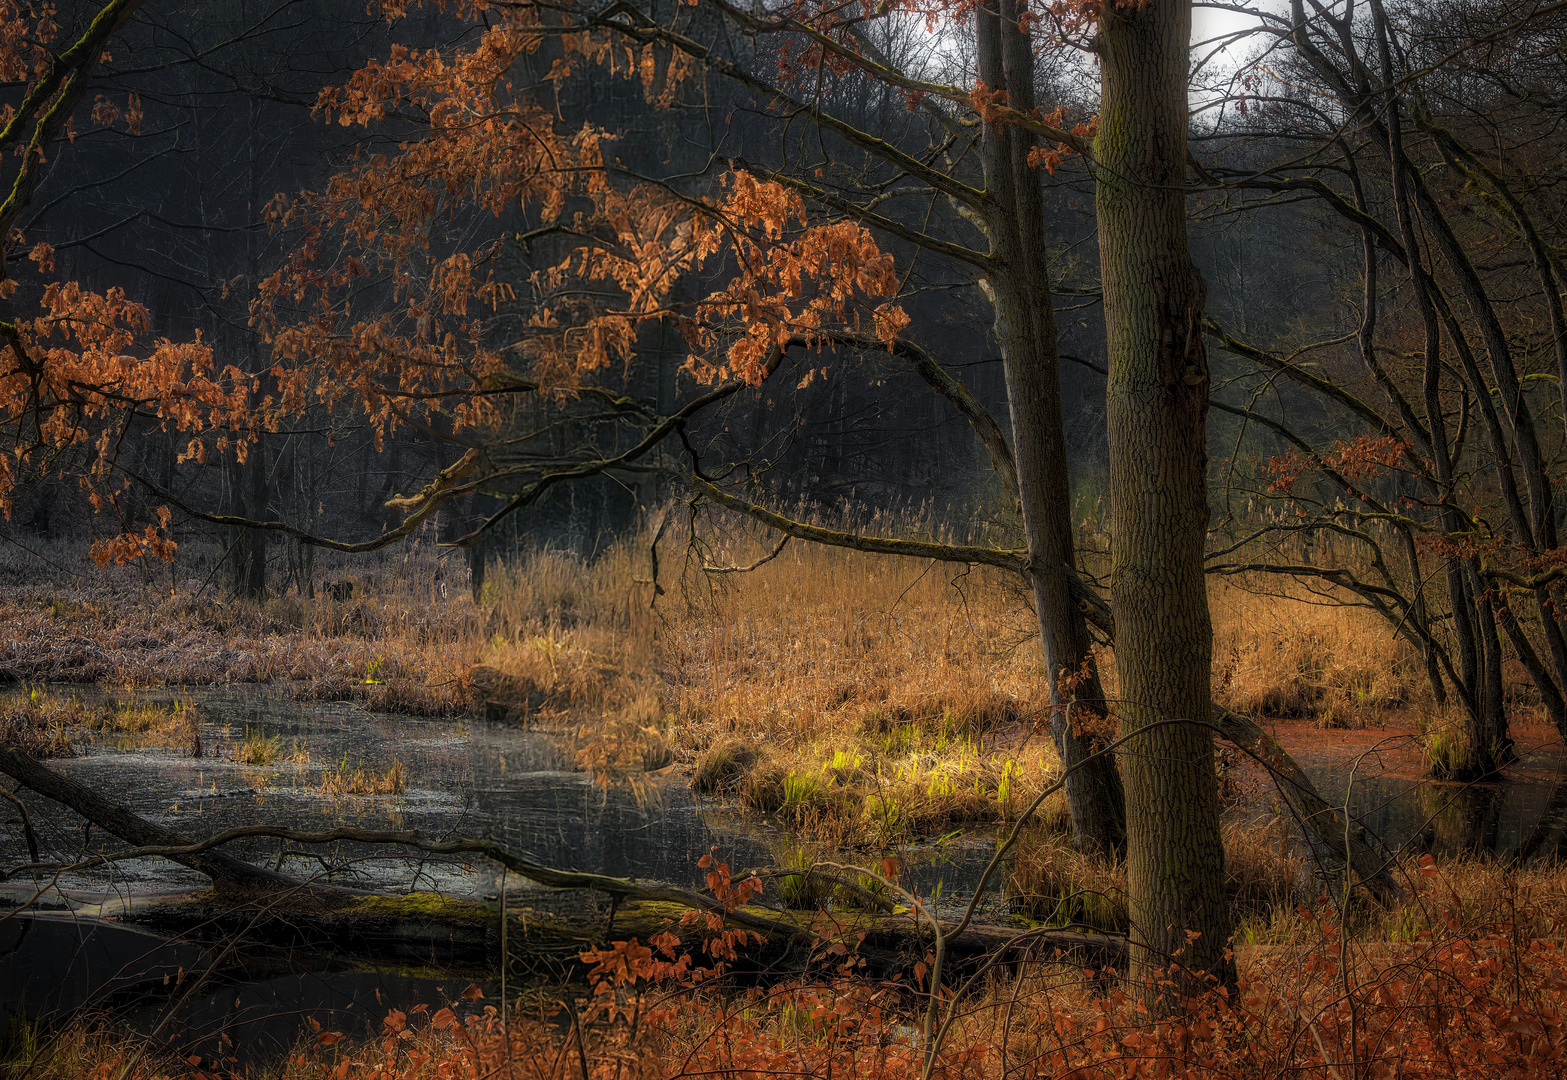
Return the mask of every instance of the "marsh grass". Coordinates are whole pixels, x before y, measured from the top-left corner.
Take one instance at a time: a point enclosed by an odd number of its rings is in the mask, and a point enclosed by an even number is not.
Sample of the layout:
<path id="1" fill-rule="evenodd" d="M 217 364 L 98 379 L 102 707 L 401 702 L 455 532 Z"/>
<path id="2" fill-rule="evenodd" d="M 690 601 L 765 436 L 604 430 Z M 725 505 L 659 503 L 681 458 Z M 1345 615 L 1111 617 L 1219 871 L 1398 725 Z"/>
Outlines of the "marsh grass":
<path id="1" fill-rule="evenodd" d="M 406 788 L 407 770 L 403 763 L 395 760 L 385 770 L 375 770 L 358 763 L 351 763 L 345 756 L 338 764 L 327 770 L 322 779 L 320 790 L 322 794 L 331 797 L 356 796 L 382 796 L 403 794 Z"/>
<path id="2" fill-rule="evenodd" d="M 318 578 L 334 577 L 352 585 L 337 598 L 324 592 L 311 599 L 289 594 L 259 603 L 222 600 L 210 583 L 218 548 L 198 542 L 183 545 L 168 578 L 151 584 L 137 567 L 96 569 L 86 557 L 86 545 L 63 541 L 50 546 L 48 566 L 11 547 L 0 551 L 0 664 L 20 678 L 58 683 L 101 683 L 131 688 L 289 680 L 306 700 L 351 700 L 379 710 L 442 716 L 464 712 L 472 705 L 469 672 L 480 636 L 479 613 L 468 598 L 466 569 L 459 571 L 435 552 L 431 535 L 397 551 L 359 559 L 324 558 Z"/>
<path id="3" fill-rule="evenodd" d="M 964 828 L 992 831 L 1015 815 L 1060 769 L 1042 727 L 1044 693 L 1026 596 L 1004 576 L 795 545 L 755 572 L 708 577 L 678 535 L 665 538 L 663 592 L 654 604 L 644 537 L 589 564 L 548 551 L 491 574 L 483 602 L 402 617 L 368 584 L 319 603 L 177 616 L 224 626 L 263 659 L 208 659 L 215 673 L 302 672 L 312 680 L 300 693 L 361 699 L 418 692 L 435 704 L 500 697 L 507 718 L 570 738 L 580 766 L 604 777 L 635 777 L 676 761 L 703 790 L 780 821 L 793 835 L 775 854 L 776 866 L 799 868 L 846 847 L 875 850 Z M 1476 858 L 1432 867 L 1411 857 L 1397 867 L 1410 898 L 1390 911 L 1356 902 L 1346 926 L 1333 926 L 1317 880 L 1279 823 L 1226 823 L 1227 895 L 1236 912 L 1246 1025 L 1218 1023 L 1223 1008 L 1197 1002 L 1175 1031 L 1138 1014 L 1121 991 L 1048 958 L 972 990 L 950 1040 L 950 1076 L 1133 1075 L 1186 1054 L 1198 1030 L 1249 1033 L 1219 1065 L 1196 1063 L 1200 1076 L 1333 1075 L 1344 1061 L 1397 1061 L 1407 1045 L 1427 1063 L 1431 1015 L 1492 1023 L 1473 1008 L 1485 979 L 1498 978 L 1495 1053 L 1521 1053 L 1511 1008 L 1526 1000 L 1559 1009 L 1567 972 L 1554 943 L 1567 933 L 1567 871 L 1553 863 L 1520 867 Z M 554 1014 L 450 1034 L 426 1028 L 370 1048 L 302 1046 L 280 1074 L 432 1076 L 479 1061 L 498 1075 L 511 1060 L 564 1062 L 632 1080 L 713 1071 L 820 1076 L 919 1076 L 910 1016 L 893 995 L 867 1002 L 852 981 L 781 989 L 776 1009 L 751 995 L 739 1009 L 719 991 L 662 986 L 628 1050 L 629 1024 L 571 1027 Z M 1265 719 L 1306 719 L 1326 728 L 1374 725 L 1405 709 L 1432 715 L 1417 659 L 1367 613 L 1248 592 L 1244 581 L 1213 584 L 1216 695 Z M 1017 912 L 1042 923 L 1125 929 L 1125 870 L 1075 853 L 1064 834 L 1065 803 L 1057 796 L 1013 862 L 1006 892 Z M 118 1074 L 127 1060 L 124 1042 L 85 1036 L 38 1077 Z M 407 780 L 399 764 L 382 773 L 345 760 L 327 771 L 321 790 L 339 796 L 396 793 Z M 793 878 L 776 890 L 791 907 L 851 907 L 865 900 L 828 882 Z M 39 605 L 37 618 L 108 628 L 111 618 L 91 596 Z M 701 556 L 715 563 L 746 565 L 772 545 L 739 528 Z M 140 671 L 123 642 L 101 650 L 106 670 Z M 1495 1068 L 1473 1053 L 1446 1060 L 1477 1063 L 1432 1075 L 1491 1076 Z M 296 669 L 266 642 L 287 637 L 303 655 Z M 422 593 L 394 582 L 387 595 L 412 605 Z M 148 1079 L 171 1066 L 147 1058 L 132 1074 Z M 1383 1043 L 1346 1049 L 1338 1041 L 1387 1036 Z M 630 983 L 604 998 L 622 1004 L 637 991 Z M 1441 734 L 1438 715 L 1427 721 L 1427 747 Z M 702 1058 L 703 1039 L 725 1048 Z"/>
<path id="4" fill-rule="evenodd" d="M 61 758 L 74 756 L 75 750 L 71 742 L 71 730 L 82 714 L 82 705 L 74 698 L 47 693 L 37 688 L 30 688 L 23 694 L 0 699 L 0 740 L 37 758 Z"/>
<path id="5" fill-rule="evenodd" d="M 200 734 L 201 718 L 197 706 L 186 697 L 169 701 L 112 698 L 92 699 L 35 685 L 0 700 L 0 728 L 36 757 L 68 757 L 76 753 L 71 741 L 107 741 L 120 748 L 155 746 L 192 746 Z"/>
<path id="6" fill-rule="evenodd" d="M 111 740 L 118 748 L 157 746 L 164 747 L 192 747 L 198 742 L 203 719 L 198 706 L 187 697 L 169 701 L 147 700 L 111 700 L 84 709 L 79 725 L 84 730 L 93 733 L 94 738 Z"/>
<path id="7" fill-rule="evenodd" d="M 654 796 L 639 777 L 668 768 L 678 757 L 670 720 L 661 698 L 656 636 L 660 615 L 649 606 L 651 586 L 638 580 L 645 572 L 646 551 L 629 541 L 609 549 L 591 564 L 555 550 L 538 551 L 512 566 L 492 568 L 485 581 L 483 635 L 472 676 L 476 694 L 510 722 L 554 733 L 568 742 L 578 768 L 593 774 L 599 783 L 631 781 L 640 795 Z"/>
<path id="8" fill-rule="evenodd" d="M 252 766 L 268 766 L 277 762 L 283 752 L 283 738 L 279 735 L 268 736 L 247 727 L 243 739 L 230 756 L 230 760 L 240 764 Z"/>
<path id="9" fill-rule="evenodd" d="M 1046 691 L 1028 599 L 1010 576 L 980 568 L 945 567 L 796 543 L 750 573 L 707 575 L 701 562 L 747 566 L 771 550 L 772 541 L 730 521 L 698 546 L 674 528 L 662 539 L 663 595 L 654 598 L 644 537 L 615 549 L 592 565 L 555 552 L 540 553 L 493 575 L 486 591 L 484 644 L 474 678 L 478 693 L 507 700 L 512 720 L 571 732 L 591 748 L 579 760 L 602 773 L 637 768 L 636 730 L 667 743 L 699 792 L 732 799 L 815 840 L 881 847 L 1011 819 L 1060 768 L 1044 727 Z M 1252 583 L 1224 580 L 1211 587 L 1216 636 L 1215 691 L 1220 700 L 1268 719 L 1304 718 L 1326 728 L 1376 725 L 1398 710 L 1430 706 L 1418 659 L 1370 612 L 1254 593 Z M 1047 825 L 1064 825 L 1064 800 L 1045 806 Z M 1108 692 L 1116 687 L 1112 653 L 1101 656 Z M 882 522 L 882 528 L 906 534 L 917 524 Z"/>
<path id="10" fill-rule="evenodd" d="M 1298 590 L 1281 593 L 1261 590 L 1266 582 L 1210 581 L 1210 601 L 1214 618 L 1215 695 L 1232 708 L 1265 719 L 1308 719 L 1325 728 L 1358 728 L 1380 724 L 1391 711 L 1413 706 L 1425 711 L 1434 705 L 1419 657 L 1382 617 L 1362 608 L 1343 606 Z"/>
<path id="11" fill-rule="evenodd" d="M 1555 939 L 1567 931 L 1567 867 L 1552 859 L 1524 865 L 1484 856 L 1443 860 L 1434 878 L 1430 857 L 1410 854 L 1397 861 L 1393 876 L 1405 886 L 1405 898 L 1388 908 L 1362 899 L 1352 904 L 1347 937 L 1361 943 L 1409 943 L 1441 932 L 1451 920 L 1476 921 L 1504 911 L 1526 938 Z M 1285 946 L 1302 941 L 1338 883 L 1319 878 L 1281 820 L 1269 822 L 1229 821 L 1223 827 L 1226 869 L 1226 894 L 1235 917 L 1235 941 L 1241 945 Z M 1005 893 L 1012 911 L 1034 922 L 1054 926 L 1080 926 L 1121 934 L 1127 930 L 1125 865 L 1078 853 L 1060 831 L 1036 830 L 1027 833 L 1010 867 Z"/>

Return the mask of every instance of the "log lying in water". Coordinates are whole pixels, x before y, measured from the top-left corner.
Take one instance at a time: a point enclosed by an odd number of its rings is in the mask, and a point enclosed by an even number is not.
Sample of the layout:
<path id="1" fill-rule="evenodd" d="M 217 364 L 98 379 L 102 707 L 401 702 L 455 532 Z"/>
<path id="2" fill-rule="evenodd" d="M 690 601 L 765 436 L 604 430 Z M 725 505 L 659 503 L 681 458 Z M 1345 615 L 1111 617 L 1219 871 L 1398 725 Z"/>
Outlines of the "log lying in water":
<path id="1" fill-rule="evenodd" d="M 252 896 L 282 889 L 310 888 L 299 880 L 238 859 L 209 847 L 194 844 L 186 837 L 145 820 L 123 806 L 101 797 L 96 791 L 38 763 L 32 756 L 9 747 L 0 746 L 0 769 L 26 787 L 73 810 L 95 826 L 128 843 L 144 847 L 185 852 L 167 857 L 210 878 L 217 893 Z"/>
<path id="2" fill-rule="evenodd" d="M 1222 707 L 1214 707 L 1211 726 L 1217 733 L 1257 761 L 1274 777 L 1279 791 L 1314 846 L 1325 850 L 1352 868 L 1359 880 L 1379 902 L 1389 904 L 1401 898 L 1405 892 L 1389 873 L 1392 860 L 1376 851 L 1367 843 L 1359 826 L 1346 821 L 1345 811 L 1324 800 L 1304 771 L 1278 743 L 1250 718 Z"/>
<path id="3" fill-rule="evenodd" d="M 490 839 L 429 840 L 419 833 L 342 828 L 313 832 L 266 825 L 242 826 L 196 842 L 155 825 L 14 749 L 0 747 L 0 769 L 31 789 L 74 810 L 93 823 L 134 846 L 116 854 L 94 856 L 72 863 L 28 863 L 9 872 L 68 872 L 132 858 L 164 857 L 201 872 L 214 882 L 212 901 L 232 906 L 266 898 L 274 915 L 352 930 L 355 920 L 439 918 L 458 914 L 443 901 L 422 904 L 416 897 L 388 897 L 319 885 L 234 858 L 218 849 L 244 838 L 268 837 L 310 845 L 344 842 L 401 846 L 426 854 L 478 854 L 547 889 L 591 891 L 611 898 L 611 916 L 595 934 L 592 919 L 561 918 L 558 914 L 528 920 L 528 909 L 519 912 L 522 941 L 568 963 L 586 947 L 601 945 L 609 936 L 646 938 L 679 922 L 679 914 L 692 910 L 719 918 L 726 925 L 754 931 L 776 948 L 809 948 L 824 940 L 838 939 L 875 959 L 877 968 L 896 967 L 896 956 L 912 944 L 922 955 L 929 932 L 908 915 L 785 912 L 755 906 L 727 907 L 711 895 L 671 885 L 549 867 Z M 1041 945 L 1079 957 L 1085 966 L 1104 969 L 1123 966 L 1127 948 L 1123 938 L 1068 930 L 970 924 L 945 942 L 954 960 Z M 460 900 L 462 920 L 484 922 L 486 907 Z M 211 918 L 210 906 L 199 917 Z"/>

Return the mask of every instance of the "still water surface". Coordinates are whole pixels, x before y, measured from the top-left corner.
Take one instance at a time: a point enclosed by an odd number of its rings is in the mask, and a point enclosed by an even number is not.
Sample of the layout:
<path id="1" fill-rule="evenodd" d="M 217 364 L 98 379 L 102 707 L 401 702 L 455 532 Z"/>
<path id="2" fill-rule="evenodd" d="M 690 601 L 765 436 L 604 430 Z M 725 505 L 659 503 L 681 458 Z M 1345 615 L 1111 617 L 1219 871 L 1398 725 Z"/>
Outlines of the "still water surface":
<path id="1" fill-rule="evenodd" d="M 244 686 L 192 691 L 202 716 L 203 757 L 100 737 L 78 757 L 49 763 L 150 820 L 194 838 L 258 821 L 314 831 L 339 826 L 418 831 L 429 837 L 489 836 L 554 866 L 700 887 L 697 859 L 713 848 L 735 868 L 775 864 L 795 845 L 788 833 L 730 806 L 696 798 L 677 775 L 603 788 L 573 767 L 569 749 L 549 734 L 475 720 L 430 720 L 370 714 L 349 703 L 295 703 L 284 688 Z M 240 1051 L 264 1058 L 299 1038 L 307 1016 L 342 1030 L 371 1030 L 390 1003 L 450 1002 L 458 989 L 450 978 L 397 971 L 296 969 L 258 980 L 196 979 L 211 957 L 194 946 L 63 913 L 0 919 L 0 1017 L 41 1016 L 90 1002 L 117 1003 L 130 1026 L 207 1055 Z M 1369 832 L 1391 848 L 1523 859 L 1557 858 L 1567 843 L 1567 784 L 1559 783 L 1560 755 L 1541 751 L 1509 783 L 1460 787 L 1379 776 L 1351 779 L 1344 766 L 1309 767 L 1326 798 L 1349 804 Z M 486 861 L 439 857 L 415 860 L 372 846 L 339 845 L 328 850 L 284 855 L 283 869 L 301 876 L 330 871 L 342 882 L 389 891 L 426 889 L 459 896 L 494 896 L 500 883 Z M 992 835 L 904 849 L 905 882 L 922 895 L 958 900 L 973 885 L 993 849 Z M 203 886 L 205 878 L 160 859 L 67 876 L 58 883 L 78 900 Z M 112 839 L 84 832 L 79 818 L 25 792 L 43 845 L 60 857 L 117 847 Z M 406 769 L 406 790 L 395 796 L 328 796 L 321 791 L 327 771 L 345 765 L 383 773 L 397 761 Z M 279 759 L 270 766 L 246 766 L 229 759 L 249 734 L 277 740 Z M 27 861 L 19 828 L 0 828 L 0 867 Z M 275 865 L 283 852 L 276 840 L 258 840 L 232 850 Z M 189 981 L 189 992 L 170 997 L 164 978 L 173 970 Z M 6 883 L 12 896 L 25 882 Z"/>

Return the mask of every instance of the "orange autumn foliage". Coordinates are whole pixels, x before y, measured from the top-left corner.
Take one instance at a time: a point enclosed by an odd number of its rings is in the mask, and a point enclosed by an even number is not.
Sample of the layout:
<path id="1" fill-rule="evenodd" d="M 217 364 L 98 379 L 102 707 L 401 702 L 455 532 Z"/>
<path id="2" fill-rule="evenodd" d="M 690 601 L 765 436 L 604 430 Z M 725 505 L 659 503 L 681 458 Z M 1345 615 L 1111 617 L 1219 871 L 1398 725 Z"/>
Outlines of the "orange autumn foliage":
<path id="1" fill-rule="evenodd" d="M 383 437 L 413 412 L 440 410 L 456 431 L 483 423 L 494 404 L 485 391 L 515 385 L 517 378 L 567 394 L 595 371 L 635 364 L 640 333 L 651 324 L 671 320 L 691 343 L 687 369 L 700 379 L 737 378 L 759 383 L 771 349 L 835 325 L 868 322 L 884 338 L 895 334 L 908 318 L 887 301 L 899 288 L 892 262 L 864 227 L 842 222 L 815 224 L 797 193 L 741 172 L 729 173 L 710 194 L 627 178 L 611 155 L 615 135 L 590 123 L 569 124 L 539 90 L 517 88 L 511 74 L 524 59 L 554 53 L 546 81 L 556 87 L 585 73 L 634 80 L 652 106 L 668 104 L 690 72 L 689 64 L 572 24 L 565 9 L 451 4 L 453 10 L 490 16 L 475 43 L 453 54 L 399 48 L 320 95 L 319 111 L 338 124 L 372 126 L 415 112 L 424 122 L 391 153 L 367 155 L 316 191 L 274 207 L 278 226 L 303 230 L 304 239 L 287 264 L 264 283 L 253 312 L 274 350 L 282 407 L 301 408 L 309 399 L 360 406 Z M 465 246 L 454 223 L 474 216 L 527 221 L 520 234 L 499 227 L 479 246 Z M 674 300 L 678 284 L 717 267 L 727 279 L 718 288 L 683 304 Z M 500 346 L 492 329 L 503 312 L 521 319 L 521 336 Z M 501 266 L 508 248 L 538 259 L 518 277 Z"/>
<path id="2" fill-rule="evenodd" d="M 1270 491 L 1281 494 L 1291 494 L 1302 476 L 1314 470 L 1330 471 L 1347 480 L 1358 480 L 1379 475 L 1400 466 L 1411 452 L 1403 442 L 1391 436 L 1361 436 L 1352 440 L 1337 442 L 1333 451 L 1314 458 L 1294 449 L 1265 463 L 1264 472 L 1270 482 Z"/>
<path id="3" fill-rule="evenodd" d="M 30 203 L 42 169 L 60 151 L 55 141 L 75 139 L 76 108 L 112 34 L 140 5 L 132 0 L 107 0 L 85 24 L 74 9 L 62 26 L 56 5 L 0 0 L 0 77 L 19 92 L 0 111 L 0 148 L 15 164 L 0 217 L 8 251 L 26 251 L 32 265 L 28 289 L 0 263 L 0 346 L 7 360 L 0 367 L 0 424 L 9 436 L 0 447 L 0 512 L 10 517 L 13 488 L 23 468 L 48 472 L 69 462 L 97 509 L 114 503 L 115 482 L 109 480 L 113 457 L 131 414 L 151 417 L 166 431 L 189 435 L 196 455 L 203 435 L 218 430 L 242 453 L 258 423 L 246 404 L 252 377 L 218 361 L 199 334 L 187 342 L 154 337 L 150 313 L 118 287 L 99 291 L 55 276 L 54 250 L 45 242 L 29 245 L 15 222 Z M 103 561 L 173 556 L 166 511 L 157 525 L 107 543 L 94 552 Z M 101 94 L 94 97 L 88 114 L 91 124 L 137 132 L 142 120 L 141 100 L 132 93 L 123 106 Z"/>
<path id="4" fill-rule="evenodd" d="M 1010 972 L 991 988 L 941 995 L 956 1020 L 934 1047 L 916 1029 L 930 989 L 918 964 L 914 976 L 865 977 L 856 953 L 863 934 L 818 941 L 808 971 L 751 987 L 722 979 L 747 934 L 710 927 L 701 961 L 670 932 L 647 944 L 622 940 L 583 954 L 592 988 L 586 998 L 500 1009 L 491 1004 L 464 1020 L 453 1008 L 389 1010 L 379 1040 L 356 1045 L 335 1031 L 314 1036 L 326 1058 L 299 1052 L 285 1076 L 462 1080 L 501 1076 L 546 1080 L 681 1080 L 703 1076 L 971 1080 L 1078 1078 L 1085 1080 L 1277 1080 L 1304 1075 L 1379 1080 L 1472 1080 L 1556 1076 L 1567 1066 L 1567 961 L 1558 942 L 1533 937 L 1537 918 L 1513 896 L 1483 915 L 1456 893 L 1427 855 L 1415 903 L 1432 926 L 1403 942 L 1372 945 L 1346 938 L 1327 905 L 1301 912 L 1301 931 L 1289 945 L 1242 952 L 1240 986 L 1187 998 L 1173 1016 L 1158 1018 L 1119 987 L 1077 970 L 1070 956 L 1039 954 L 1022 978 Z M 730 909 L 754 896 L 755 879 L 731 881 L 727 867 L 708 857 L 710 891 Z M 472 986 L 463 996 L 474 1004 L 484 996 Z"/>
<path id="5" fill-rule="evenodd" d="M 513 69 L 548 46 L 555 58 L 545 86 L 606 73 L 638 83 L 653 107 L 671 104 L 691 72 L 690 62 L 571 25 L 570 10 L 477 2 L 434 5 L 475 21 L 471 42 L 451 51 L 398 48 L 320 94 L 319 115 L 336 123 L 369 128 L 422 117 L 390 153 L 367 153 L 320 188 L 273 205 L 273 224 L 296 231 L 292 255 L 262 285 L 252 307 L 254 324 L 273 350 L 269 365 L 253 372 L 222 361 L 200 337 L 184 342 L 152 338 L 150 314 L 116 288 L 98 294 L 73 281 L 45 282 L 38 311 L 4 324 L 12 362 L 0 376 L 0 416 L 17 438 L 0 460 L 0 509 L 20 467 L 49 468 L 68 449 L 89 451 L 83 478 L 98 507 L 113 505 L 121 480 L 109 480 L 118 435 L 132 410 L 185 437 L 181 460 L 204 462 L 211 453 L 245 456 L 258 435 L 313 406 L 363 413 L 380 443 L 403 423 L 426 416 L 455 432 L 481 424 L 491 413 L 494 392 L 516 386 L 519 379 L 568 394 L 597 370 L 636 363 L 638 335 L 651 324 L 671 320 L 692 344 L 687 368 L 699 379 L 761 380 L 771 350 L 831 327 L 865 325 L 888 339 L 908 321 L 891 300 L 899 288 L 892 260 L 860 225 L 814 222 L 798 194 L 738 172 L 724 177 L 715 190 L 692 193 L 624 177 L 611 155 L 614 133 L 562 119 L 547 91 L 514 85 Z M 47 74 L 52 11 L 0 2 L 0 69 L 23 79 Z M 107 561 L 174 553 L 168 539 L 132 529 L 97 551 Z M 142 118 L 136 99 L 122 106 L 99 97 L 90 107 L 95 121 L 135 127 Z M 500 265 L 506 245 L 546 253 L 520 276 Z M 699 272 L 719 285 L 677 304 L 677 286 Z M 52 271 L 52 251 L 40 244 L 31 255 L 41 276 Z M 536 227 L 519 238 L 501 218 L 519 214 Z M 523 328 L 515 341 L 496 336 L 502 315 Z M 7 279 L 0 296 L 15 296 L 18 285 Z"/>

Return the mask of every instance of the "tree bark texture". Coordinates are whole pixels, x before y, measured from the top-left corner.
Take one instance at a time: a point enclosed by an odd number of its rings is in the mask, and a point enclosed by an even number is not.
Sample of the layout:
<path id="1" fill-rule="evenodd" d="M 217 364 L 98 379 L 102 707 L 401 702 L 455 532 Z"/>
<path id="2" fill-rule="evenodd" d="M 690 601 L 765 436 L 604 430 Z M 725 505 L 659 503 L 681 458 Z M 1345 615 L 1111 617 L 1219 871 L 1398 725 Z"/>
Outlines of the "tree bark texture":
<path id="1" fill-rule="evenodd" d="M 231 531 L 228 574 L 230 596 L 261 601 L 266 595 L 267 535 L 264 531 L 235 526 Z M 236 516 L 258 521 L 268 519 L 269 489 L 263 441 L 258 441 L 250 450 L 245 462 L 234 461 L 230 464 L 231 512 Z"/>
<path id="2" fill-rule="evenodd" d="M 1051 733 L 1064 767 L 1077 765 L 1094 752 L 1093 738 L 1080 732 L 1080 721 L 1103 711 L 1103 695 L 1090 649 L 1093 642 L 1071 586 L 1075 560 L 1065 439 L 1059 387 L 1058 333 L 1052 309 L 1042 199 L 1037 172 L 1027 161 L 1035 139 L 1014 125 L 986 122 L 982 154 L 989 202 L 986 221 L 995 268 L 985 280 L 995 313 L 1006 378 L 1022 517 L 1028 546 L 1027 576 L 1033 593 L 1051 699 Z M 976 11 L 979 78 L 993 91 L 1004 89 L 1009 105 L 1027 112 L 1034 107 L 1032 41 L 1018 26 L 1024 8 L 1015 0 L 989 0 Z M 1066 792 L 1075 842 L 1082 851 L 1117 853 L 1124 847 L 1125 813 L 1121 779 L 1111 758 L 1104 756 L 1068 776 Z"/>
<path id="3" fill-rule="evenodd" d="M 1204 551 L 1209 514 L 1206 480 L 1206 423 L 1209 376 L 1200 328 L 1205 289 L 1189 252 L 1185 200 L 1190 0 L 1109 4 L 1099 23 L 1102 99 L 1096 150 L 1097 211 L 1109 363 L 1108 407 L 1112 552 L 1111 602 L 1115 615 L 1123 729 L 1130 731 L 1160 719 L 1207 719 L 1211 706 L 1211 626 L 1205 586 Z M 1127 791 L 1128 875 L 1132 978 L 1150 1000 L 1158 996 L 1157 979 L 1171 965 L 1233 981 L 1233 963 L 1225 958 L 1230 936 L 1212 735 L 1205 727 L 1161 726 L 1127 747 L 1122 766 Z"/>

